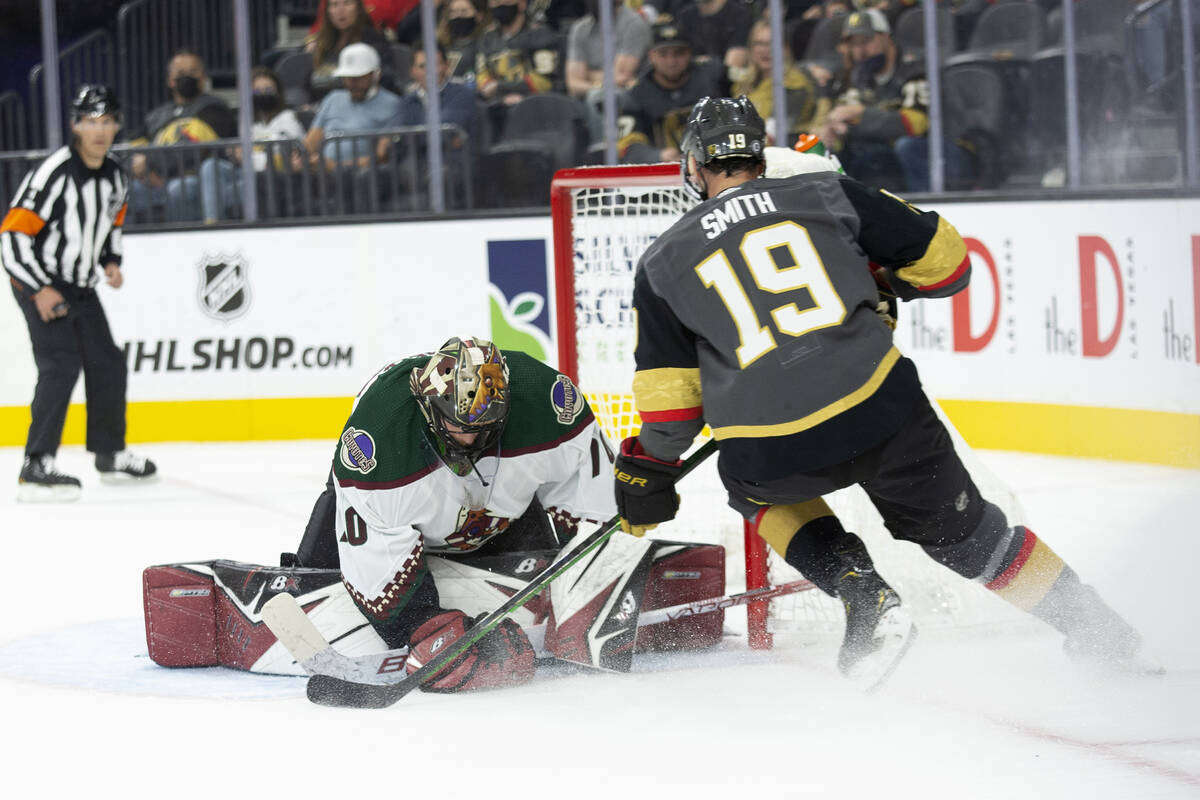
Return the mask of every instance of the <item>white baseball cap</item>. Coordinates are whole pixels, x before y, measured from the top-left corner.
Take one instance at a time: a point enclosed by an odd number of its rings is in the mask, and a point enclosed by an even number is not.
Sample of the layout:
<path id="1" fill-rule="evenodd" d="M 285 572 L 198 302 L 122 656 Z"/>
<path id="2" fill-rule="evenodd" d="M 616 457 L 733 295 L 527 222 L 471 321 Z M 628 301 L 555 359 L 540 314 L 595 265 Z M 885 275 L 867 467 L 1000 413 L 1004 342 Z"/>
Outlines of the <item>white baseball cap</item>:
<path id="1" fill-rule="evenodd" d="M 374 47 L 365 43 L 356 43 L 345 46 L 338 57 L 338 63 L 333 75 L 338 78 L 349 77 L 361 77 L 380 70 L 380 58 Z"/>

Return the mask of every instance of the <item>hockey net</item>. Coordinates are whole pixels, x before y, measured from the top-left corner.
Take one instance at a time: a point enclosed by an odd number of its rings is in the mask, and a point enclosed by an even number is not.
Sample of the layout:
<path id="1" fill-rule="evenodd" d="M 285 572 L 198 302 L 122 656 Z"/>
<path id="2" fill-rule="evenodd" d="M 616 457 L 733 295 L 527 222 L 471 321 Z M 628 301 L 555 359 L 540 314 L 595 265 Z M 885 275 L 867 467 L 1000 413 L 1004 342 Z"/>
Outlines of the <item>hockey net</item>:
<path id="1" fill-rule="evenodd" d="M 643 251 L 693 204 L 682 188 L 677 165 L 578 168 L 557 173 L 551 188 L 553 222 L 559 368 L 574 379 L 588 399 L 603 429 L 614 444 L 637 432 L 640 423 L 632 399 L 634 328 L 632 297 L 634 270 Z M 863 537 L 881 573 L 896 588 L 919 621 L 937 626 L 972 626 L 994 621 L 1000 605 L 987 591 L 934 563 L 914 544 L 892 540 L 862 489 L 850 487 L 825 498 L 846 527 Z M 677 519 L 654 530 L 652 536 L 723 544 L 729 554 L 744 553 L 745 572 L 736 556 L 726 559 L 730 585 L 754 588 L 799 580 L 801 576 L 767 547 L 734 510 L 728 507 L 714 458 L 680 483 L 681 506 Z M 752 648 L 771 647 L 774 634 L 816 636 L 840 634 L 844 621 L 840 603 L 815 589 L 748 606 L 747 635 Z M 982 466 L 947 420 L 959 452 L 985 497 L 1001 506 L 1012 522 L 1023 518 L 1014 494 Z"/>

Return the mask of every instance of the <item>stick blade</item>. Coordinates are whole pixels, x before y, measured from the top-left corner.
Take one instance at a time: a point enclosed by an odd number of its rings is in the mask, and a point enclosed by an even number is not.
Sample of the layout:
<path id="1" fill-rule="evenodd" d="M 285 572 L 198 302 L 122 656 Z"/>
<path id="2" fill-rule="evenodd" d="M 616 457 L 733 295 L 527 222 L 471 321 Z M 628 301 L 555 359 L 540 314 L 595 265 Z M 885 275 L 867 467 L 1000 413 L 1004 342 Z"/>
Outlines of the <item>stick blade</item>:
<path id="1" fill-rule="evenodd" d="M 315 704 L 329 707 L 375 709 L 389 707 L 414 688 L 406 682 L 386 685 L 372 685 L 343 680 L 329 675 L 315 674 L 309 678 L 306 691 L 308 699 Z"/>

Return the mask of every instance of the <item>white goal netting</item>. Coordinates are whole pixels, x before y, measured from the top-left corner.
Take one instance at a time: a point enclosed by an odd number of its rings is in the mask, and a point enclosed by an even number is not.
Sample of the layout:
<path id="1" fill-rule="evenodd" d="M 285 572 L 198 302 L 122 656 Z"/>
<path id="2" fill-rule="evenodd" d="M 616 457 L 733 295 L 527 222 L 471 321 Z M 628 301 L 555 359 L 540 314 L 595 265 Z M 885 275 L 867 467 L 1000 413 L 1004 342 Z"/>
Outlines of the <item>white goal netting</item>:
<path id="1" fill-rule="evenodd" d="M 554 188 L 560 304 L 574 305 L 574 361 L 578 382 L 610 439 L 615 443 L 636 432 L 639 424 L 632 397 L 634 330 L 632 304 L 633 277 L 639 258 L 648 245 L 693 204 L 679 185 L 678 173 L 657 166 L 640 168 L 599 168 L 575 171 L 574 186 Z M 973 626 L 1003 618 L 1005 605 L 981 587 L 963 579 L 931 561 L 916 545 L 891 539 L 866 495 L 856 486 L 825 497 L 848 530 L 858 533 L 866 542 L 882 575 L 899 591 L 918 619 L 936 625 Z M 719 543 L 726 546 L 730 591 L 745 585 L 742 517 L 729 508 L 712 459 L 680 483 L 681 507 L 678 519 L 655 530 L 653 535 L 663 538 Z M 809 591 L 772 600 L 767 625 L 772 633 L 830 634 L 840 632 L 844 620 L 839 603 L 817 591 Z M 1013 493 L 981 464 L 947 421 L 960 453 L 986 498 L 1001 506 L 1012 522 L 1024 518 Z M 772 552 L 766 561 L 771 585 L 798 580 L 800 576 Z M 562 287 L 572 282 L 562 273 L 569 268 L 574 290 L 565 296 Z M 569 350 L 571 337 L 560 330 L 559 337 Z M 646 178 L 654 173 L 661 178 L 656 185 Z"/>

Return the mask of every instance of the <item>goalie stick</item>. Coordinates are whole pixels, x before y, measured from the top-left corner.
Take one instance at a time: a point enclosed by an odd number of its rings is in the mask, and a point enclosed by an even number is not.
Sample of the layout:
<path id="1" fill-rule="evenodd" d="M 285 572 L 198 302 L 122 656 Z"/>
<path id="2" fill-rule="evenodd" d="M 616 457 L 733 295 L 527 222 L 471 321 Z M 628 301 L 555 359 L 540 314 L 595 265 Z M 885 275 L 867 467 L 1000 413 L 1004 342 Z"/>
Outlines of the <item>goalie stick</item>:
<path id="1" fill-rule="evenodd" d="M 398 682 L 384 685 L 349 681 L 322 674 L 315 674 L 308 680 L 307 693 L 309 700 L 320 705 L 361 708 L 383 708 L 393 704 L 423 683 L 432 679 L 473 644 L 495 628 L 509 613 L 520 608 L 572 565 L 608 540 L 620 526 L 620 516 L 615 516 L 545 568 L 524 587 L 496 609 L 478 621 L 457 641 L 447 646 L 437 655 L 417 670 Z M 677 480 L 688 474 L 717 449 L 716 440 L 709 440 L 684 462 Z"/>
<path id="2" fill-rule="evenodd" d="M 356 683 L 386 685 L 403 679 L 403 666 L 408 647 L 357 656 L 344 655 L 336 650 L 324 637 L 307 616 L 293 595 L 280 591 L 263 606 L 262 615 L 267 626 L 295 659 L 311 675 L 322 675 Z M 800 580 L 781 585 L 699 600 L 641 612 L 636 625 L 642 627 L 746 605 L 817 588 L 810 581 Z"/>

